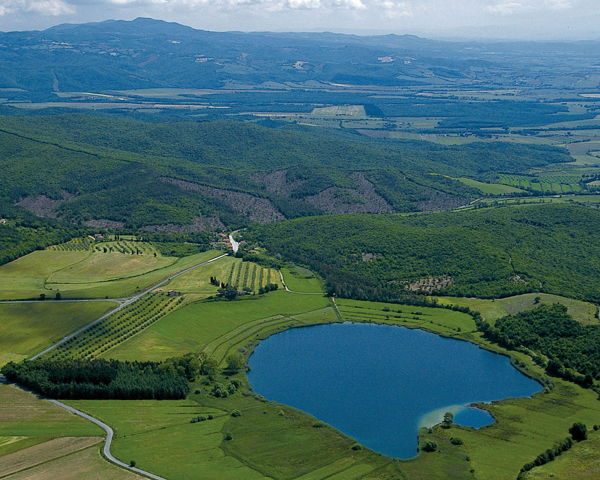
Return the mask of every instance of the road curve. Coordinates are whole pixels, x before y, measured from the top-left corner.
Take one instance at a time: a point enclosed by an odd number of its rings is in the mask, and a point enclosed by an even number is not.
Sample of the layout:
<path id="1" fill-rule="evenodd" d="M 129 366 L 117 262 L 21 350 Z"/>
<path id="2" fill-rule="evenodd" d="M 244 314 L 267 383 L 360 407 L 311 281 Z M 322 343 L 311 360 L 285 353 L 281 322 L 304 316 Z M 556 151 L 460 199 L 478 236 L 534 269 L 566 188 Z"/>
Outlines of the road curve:
<path id="1" fill-rule="evenodd" d="M 167 283 L 171 280 L 196 268 L 208 264 L 229 255 L 227 254 L 223 254 L 207 261 L 198 264 L 181 271 L 169 277 L 139 294 L 132 297 L 125 301 L 116 308 L 98 319 L 90 323 L 73 333 L 65 337 L 64 338 L 48 348 L 32 357 L 28 360 L 34 360 L 57 347 L 96 324 L 118 311 L 133 303 L 149 293 Z"/>
<path id="2" fill-rule="evenodd" d="M 229 239 L 234 253 L 238 253 L 237 252 L 239 248 L 239 244 L 238 242 L 234 240 L 233 235 L 237 233 L 240 230 L 236 230 L 229 235 Z"/>
<path id="3" fill-rule="evenodd" d="M 319 295 L 323 296 L 324 294 L 323 292 L 317 293 L 319 292 L 299 292 L 290 290 L 285 283 L 283 275 L 280 269 L 279 272 L 281 280 L 281 281 L 286 291 L 292 293 L 306 295 Z"/>
<path id="4" fill-rule="evenodd" d="M 59 401 L 48 398 L 24 387 L 18 384 L 12 384 L 17 387 L 27 392 L 35 395 L 75 414 L 101 427 L 107 434 L 107 439 L 104 447 L 103 452 L 107 459 L 119 466 L 156 480 L 167 480 L 164 478 L 137 468 L 128 465 L 112 456 L 110 452 L 110 447 L 114 433 L 111 427 L 89 415 L 82 412 Z M 0 374 L 0 383 L 7 384 L 11 384 L 7 379 L 4 375 Z"/>
<path id="5" fill-rule="evenodd" d="M 50 399 L 46 399 L 50 402 L 56 405 L 88 420 L 99 426 L 106 431 L 107 437 L 103 452 L 106 458 L 113 463 L 119 466 L 156 480 L 166 480 L 165 478 L 131 466 L 115 458 L 110 452 L 110 448 L 114 433 L 111 427 L 97 419 L 65 404 L 56 400 Z"/>

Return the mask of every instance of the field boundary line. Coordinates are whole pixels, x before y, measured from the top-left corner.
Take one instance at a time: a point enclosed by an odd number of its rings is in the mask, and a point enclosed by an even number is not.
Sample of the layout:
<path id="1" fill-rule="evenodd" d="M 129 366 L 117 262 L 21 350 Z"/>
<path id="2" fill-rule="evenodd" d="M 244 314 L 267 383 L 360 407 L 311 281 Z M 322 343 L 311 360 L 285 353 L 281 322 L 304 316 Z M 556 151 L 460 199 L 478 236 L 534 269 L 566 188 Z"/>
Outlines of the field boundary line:
<path id="1" fill-rule="evenodd" d="M 115 458 L 110 452 L 110 447 L 114 433 L 114 432 L 110 426 L 95 418 L 85 413 L 56 400 L 48 398 L 43 395 L 33 391 L 18 384 L 8 381 L 5 376 L 0 374 L 0 383 L 8 385 L 12 385 L 24 391 L 34 395 L 87 420 L 102 428 L 107 433 L 107 438 L 104 446 L 103 453 L 107 459 L 113 463 L 130 471 L 134 471 L 140 474 L 156 480 L 168 480 L 163 477 L 161 477 L 129 465 Z"/>
<path id="2" fill-rule="evenodd" d="M 141 298 L 167 283 L 171 280 L 192 270 L 199 267 L 213 262 L 224 257 L 228 256 L 228 254 L 223 254 L 183 270 L 153 285 L 141 293 L 130 298 L 113 310 L 64 338 L 50 347 L 30 358 L 30 360 L 34 360 L 61 345 L 77 335 L 97 324 L 111 315 L 134 303 Z"/>
<path id="3" fill-rule="evenodd" d="M 107 436 L 103 451 L 104 456 L 111 462 L 130 471 L 132 471 L 156 480 L 166 480 L 165 478 L 131 466 L 115 458 L 110 452 L 110 448 L 114 433 L 111 427 L 97 419 L 63 403 L 53 399 L 47 399 L 49 402 L 54 404 L 99 426 L 106 432 Z"/>

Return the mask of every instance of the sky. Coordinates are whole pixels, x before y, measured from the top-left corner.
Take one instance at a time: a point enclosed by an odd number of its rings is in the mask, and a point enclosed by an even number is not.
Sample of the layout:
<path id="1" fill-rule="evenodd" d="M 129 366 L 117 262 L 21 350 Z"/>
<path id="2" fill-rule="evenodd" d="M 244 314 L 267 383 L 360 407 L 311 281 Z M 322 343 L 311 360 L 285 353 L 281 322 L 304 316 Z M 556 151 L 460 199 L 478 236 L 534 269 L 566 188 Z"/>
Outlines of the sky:
<path id="1" fill-rule="evenodd" d="M 326 31 L 361 34 L 413 34 L 431 38 L 471 38 L 543 40 L 556 39 L 574 40 L 587 39 L 600 40 L 600 0 L 594 0 L 0 0 L 0 31 L 40 30 L 64 23 L 82 23 L 109 20 L 132 20 L 138 17 L 147 17 L 184 24 L 198 29 L 220 31 Z"/>

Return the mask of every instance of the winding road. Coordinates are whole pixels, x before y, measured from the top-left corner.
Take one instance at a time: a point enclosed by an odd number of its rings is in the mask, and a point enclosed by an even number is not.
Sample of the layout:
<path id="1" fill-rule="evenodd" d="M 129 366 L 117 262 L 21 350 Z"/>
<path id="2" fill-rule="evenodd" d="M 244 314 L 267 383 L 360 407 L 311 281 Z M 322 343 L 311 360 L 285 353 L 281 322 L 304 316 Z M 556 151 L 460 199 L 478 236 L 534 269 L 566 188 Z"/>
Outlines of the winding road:
<path id="1" fill-rule="evenodd" d="M 66 337 L 42 352 L 29 359 L 33 360 L 53 349 L 94 325 L 116 312 L 133 303 L 137 300 L 167 283 L 171 280 L 192 270 L 199 267 L 213 262 L 228 255 L 224 254 L 190 267 L 170 276 L 141 293 L 130 298 L 121 303 L 118 307 L 70 335 Z M 106 458 L 113 463 L 126 469 L 156 480 L 166 480 L 165 478 L 131 466 L 117 459 L 110 453 L 110 449 L 114 433 L 111 427 L 97 419 L 85 413 L 56 400 L 46 398 L 46 400 L 83 418 L 94 423 L 104 429 L 107 435 L 106 442 L 103 451 Z M 0 381 L 5 381 L 4 376 L 0 375 Z"/>
<path id="2" fill-rule="evenodd" d="M 119 466 L 156 480 L 166 480 L 165 478 L 131 466 L 115 458 L 110 452 L 110 447 L 114 433 L 111 427 L 97 419 L 65 404 L 56 400 L 50 399 L 46 399 L 50 402 L 77 415 L 82 417 L 87 420 L 90 421 L 99 426 L 106 431 L 107 437 L 103 452 L 106 458 Z"/>
<path id="3" fill-rule="evenodd" d="M 154 285 L 141 293 L 130 298 L 125 301 L 113 310 L 94 321 L 90 323 L 73 333 L 65 337 L 61 340 L 45 350 L 29 359 L 30 360 L 34 360 L 57 347 L 66 342 L 80 333 L 88 329 L 118 311 L 135 302 L 145 295 L 146 295 L 167 283 L 173 279 L 190 271 L 201 266 L 208 264 L 228 255 L 229 254 L 223 254 L 207 261 L 198 264 L 181 271 L 173 275 Z"/>
<path id="4" fill-rule="evenodd" d="M 103 452 L 107 459 L 119 466 L 156 480 L 167 480 L 164 478 L 151 473 L 131 466 L 115 458 L 110 452 L 110 448 L 114 433 L 111 427 L 97 419 L 76 409 L 56 400 L 50 399 L 28 389 L 18 384 L 13 384 L 14 386 L 48 401 L 49 402 L 54 404 L 97 425 L 106 431 L 107 437 Z M 6 378 L 5 376 L 0 374 L 0 383 L 5 384 L 11 384 Z"/>

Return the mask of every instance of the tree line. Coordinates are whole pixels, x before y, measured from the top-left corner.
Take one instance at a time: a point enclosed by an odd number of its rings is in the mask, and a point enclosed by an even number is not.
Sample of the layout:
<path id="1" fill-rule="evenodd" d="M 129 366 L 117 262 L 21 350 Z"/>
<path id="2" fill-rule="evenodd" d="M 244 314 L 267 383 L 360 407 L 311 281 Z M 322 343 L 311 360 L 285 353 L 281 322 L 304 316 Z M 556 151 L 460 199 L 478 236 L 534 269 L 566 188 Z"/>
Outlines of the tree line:
<path id="1" fill-rule="evenodd" d="M 202 365 L 195 355 L 189 355 L 160 362 L 133 362 L 99 359 L 84 359 L 48 360 L 42 359 L 29 362 L 25 361 L 18 364 L 11 362 L 2 367 L 1 372 L 7 379 L 48 397 L 59 399 L 178 399 L 185 398 L 189 392 L 189 382 L 201 371 Z"/>

